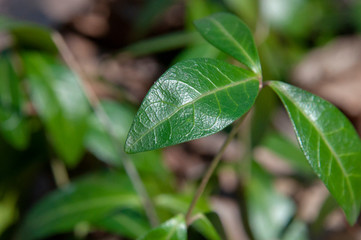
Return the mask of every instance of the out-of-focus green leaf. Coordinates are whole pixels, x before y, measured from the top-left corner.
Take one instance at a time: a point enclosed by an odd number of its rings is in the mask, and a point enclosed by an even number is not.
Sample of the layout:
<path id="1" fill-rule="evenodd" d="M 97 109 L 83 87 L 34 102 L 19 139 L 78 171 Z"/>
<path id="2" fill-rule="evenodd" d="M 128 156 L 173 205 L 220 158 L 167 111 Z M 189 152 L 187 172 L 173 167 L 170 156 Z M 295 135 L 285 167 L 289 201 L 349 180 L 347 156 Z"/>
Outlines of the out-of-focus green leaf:
<path id="1" fill-rule="evenodd" d="M 307 162 L 307 160 L 302 152 L 298 146 L 285 137 L 279 134 L 275 133 L 271 133 L 266 135 L 261 144 L 262 145 L 269 149 L 283 158 L 288 161 L 294 169 L 305 174 L 313 173 L 311 168 Z"/>
<path id="2" fill-rule="evenodd" d="M 154 38 L 144 40 L 133 44 L 124 48 L 122 52 L 130 53 L 135 57 L 153 54 L 172 50 L 180 48 L 196 42 L 200 42 L 201 38 L 197 32 L 187 32 L 181 31 L 183 32 L 176 32 L 159 36 Z"/>
<path id="3" fill-rule="evenodd" d="M 192 227 L 196 229 L 205 239 L 212 240 L 220 240 L 222 239 L 219 235 L 217 231 L 210 220 L 204 215 L 203 214 L 199 214 L 195 216 L 195 220 L 192 223 L 190 227 Z M 194 236 L 191 234 L 189 234 L 188 239 L 190 240 L 195 239 L 193 240 L 199 239 L 196 235 Z"/>
<path id="4" fill-rule="evenodd" d="M 135 27 L 136 35 L 139 36 L 143 35 L 149 31 L 154 23 L 156 22 L 157 18 L 158 17 L 170 6 L 176 1 L 174 0 L 153 0 L 151 1 L 146 1 L 144 7 L 139 14 L 135 22 Z"/>
<path id="5" fill-rule="evenodd" d="M 214 13 L 219 12 L 224 10 L 224 8 L 218 3 L 214 1 L 194 0 L 190 1 L 186 1 L 186 13 L 185 20 L 186 29 L 190 30 L 194 30 L 194 26 L 193 22 L 198 19 L 206 17 Z"/>
<path id="6" fill-rule="evenodd" d="M 327 188 L 343 209 L 347 219 L 350 224 L 354 224 L 360 212 L 361 198 L 361 193 L 360 189 L 361 183 L 361 142 L 357 133 L 348 119 L 333 105 L 317 96 L 298 88 L 282 82 L 274 81 L 269 85 L 278 95 L 282 101 L 289 115 L 294 127 L 301 148 L 313 169 L 325 184 Z"/>
<path id="7" fill-rule="evenodd" d="M 8 226 L 13 223 L 16 219 L 18 214 L 17 213 L 17 209 L 16 204 L 17 198 L 14 194 L 10 193 L 6 193 L 4 198 L 0 200 L 0 236 L 1 236 Z"/>
<path id="8" fill-rule="evenodd" d="M 230 55 L 252 70 L 255 73 L 259 76 L 262 74 L 260 62 L 258 54 L 251 31 L 249 29 L 239 18 L 234 15 L 227 13 L 217 13 L 208 17 L 194 21 L 197 29 L 207 41 L 219 49 Z"/>
<path id="9" fill-rule="evenodd" d="M 360 19 L 361 13 L 361 2 L 359 1 L 354 1 L 353 3 L 352 1 L 351 12 L 351 16 L 354 24 L 358 31 L 359 32 L 361 32 L 361 17 Z"/>
<path id="10" fill-rule="evenodd" d="M 303 222 L 298 220 L 294 220 L 287 228 L 281 239 L 282 240 L 307 240 L 309 239 L 308 234 L 307 225 Z"/>
<path id="11" fill-rule="evenodd" d="M 187 233 L 185 220 L 183 216 L 184 215 L 179 215 L 175 217 L 162 224 L 158 227 L 153 229 L 147 233 L 147 234 L 142 237 L 138 238 L 138 240 L 186 240 L 187 238 Z"/>
<path id="12" fill-rule="evenodd" d="M 253 110 L 251 125 L 250 133 L 251 143 L 252 148 L 258 146 L 262 140 L 267 131 L 270 126 L 271 120 L 277 103 L 275 100 L 277 99 L 273 91 L 267 88 L 263 88 L 260 92 L 256 100 Z"/>
<path id="13" fill-rule="evenodd" d="M 20 80 L 15 71 L 12 65 L 11 56 L 9 53 L 2 53 L 0 56 L 0 125 L 0 131 L 6 140 L 16 148 L 18 149 L 22 149 L 26 148 L 29 142 L 30 130 L 27 123 L 26 118 L 23 113 L 23 109 L 25 104 L 25 98 L 24 93 L 21 86 Z"/>
<path id="14" fill-rule="evenodd" d="M 86 99 L 80 86 L 76 75 L 69 70 L 66 66 L 61 63 L 53 56 L 38 52 L 32 52 L 28 51 L 21 54 L 29 87 L 31 99 L 40 117 L 44 123 L 52 141 L 54 148 L 69 166 L 73 166 L 77 164 L 83 151 L 83 140 L 87 126 L 87 120 L 89 113 L 89 107 Z"/>
<path id="15" fill-rule="evenodd" d="M 265 20 L 267 24 L 290 37 L 294 36 L 297 37 L 302 37 L 311 32 L 311 30 L 315 25 L 315 23 L 319 22 L 322 16 L 324 10 L 322 4 L 319 2 L 325 2 L 324 5 L 333 5 L 323 1 L 294 0 L 260 0 L 260 12 L 262 16 Z M 309 15 L 305 18 L 305 14 Z"/>
<path id="16" fill-rule="evenodd" d="M 179 54 L 177 56 L 172 62 L 177 63 L 181 61 L 188 60 L 201 57 L 202 58 L 215 58 L 222 59 L 222 57 L 219 57 L 221 52 L 218 49 L 207 43 L 203 44 L 199 44 L 192 46 L 189 47 L 183 51 Z"/>
<path id="17" fill-rule="evenodd" d="M 130 238 L 137 238 L 143 235 L 151 229 L 146 217 L 141 215 L 133 210 L 129 209 L 125 209 L 111 215 L 107 216 L 100 220 L 95 222 L 94 225 L 109 232 L 117 234 Z"/>
<path id="18" fill-rule="evenodd" d="M 243 1 L 235 0 L 224 0 L 225 3 L 232 11 L 237 13 L 243 19 L 244 19 L 247 24 L 251 24 L 251 26 L 255 26 L 256 25 L 259 12 L 258 11 L 258 7 L 259 1 L 249 0 L 241 0 Z"/>
<path id="19" fill-rule="evenodd" d="M 106 101 L 102 101 L 98 107 L 102 107 L 102 109 L 106 115 L 107 121 L 103 122 L 99 120 L 97 115 L 94 114 L 89 117 L 89 125 L 85 140 L 85 144 L 90 151 L 101 160 L 111 165 L 120 167 L 122 164 L 119 154 L 119 149 L 115 149 L 116 147 L 123 148 L 125 140 L 135 114 L 135 110 L 128 105 L 107 100 Z M 136 154 L 129 156 L 135 161 L 133 162 L 144 179 L 149 176 L 155 180 L 157 185 L 160 186 L 171 183 L 170 176 L 167 170 L 166 170 L 162 161 L 162 157 L 159 151 L 151 151 L 149 152 Z M 146 184 L 152 183 L 152 181 L 147 181 Z"/>
<path id="20" fill-rule="evenodd" d="M 27 22 L 24 22 L 12 19 L 0 15 L 0 31 L 6 31 L 10 33 L 15 41 L 17 45 L 25 48 L 38 49 L 44 50 L 52 53 L 56 53 L 58 52 L 57 48 L 52 39 L 51 33 L 50 29 L 48 29 L 40 25 L 35 24 Z"/>
<path id="21" fill-rule="evenodd" d="M 75 225 L 81 222 L 88 222 L 97 221 L 118 208 L 140 208 L 140 201 L 132 187 L 131 183 L 127 177 L 123 175 L 107 172 L 109 173 L 96 174 L 77 180 L 62 189 L 58 189 L 37 203 L 26 216 L 25 220 L 20 229 L 18 239 L 40 239 L 49 236 L 53 234 L 72 231 Z"/>
<path id="22" fill-rule="evenodd" d="M 339 206 L 335 199 L 331 196 L 333 195 L 329 195 L 322 204 L 322 206 L 318 213 L 318 215 L 316 219 L 311 223 L 310 227 L 310 231 L 312 236 L 317 236 L 321 235 L 324 230 L 324 225 L 327 219 L 333 211 L 335 211 Z"/>
<path id="23" fill-rule="evenodd" d="M 272 187 L 272 178 L 258 165 L 253 160 L 251 178 L 246 186 L 246 197 L 250 227 L 257 240 L 279 239 L 283 230 L 291 219 L 295 211 L 295 207 L 292 201 L 279 193 Z"/>
<path id="24" fill-rule="evenodd" d="M 240 117 L 250 109 L 253 104 L 258 93 L 259 85 L 256 75 L 249 71 L 234 66 L 221 61 L 210 59 L 195 59 L 178 63 L 172 67 L 152 86 L 138 111 L 131 128 L 125 146 L 125 150 L 130 153 L 150 150 L 172 145 L 213 134 L 221 130 Z"/>
<path id="25" fill-rule="evenodd" d="M 167 194 L 161 194 L 163 195 L 158 195 L 154 200 L 155 204 L 157 207 L 166 209 L 172 212 L 173 213 L 186 213 L 193 196 L 189 195 L 189 196 L 185 195 Z M 196 213 L 204 212 L 208 212 L 210 211 L 210 207 L 207 201 L 203 198 L 201 198 L 197 203 L 195 207 L 193 212 Z"/>
<path id="26" fill-rule="evenodd" d="M 135 112 L 130 106 L 112 101 L 100 101 L 98 108 L 103 108 L 105 115 L 107 121 L 100 121 L 95 113 L 88 118 L 89 122 L 88 125 L 89 125 L 87 133 L 85 139 L 85 144 L 89 150 L 95 154 L 99 159 L 110 164 L 117 166 L 121 166 L 121 159 L 119 159 L 119 151 L 115 147 L 123 148 L 124 144 L 127 134 L 132 122 Z"/>

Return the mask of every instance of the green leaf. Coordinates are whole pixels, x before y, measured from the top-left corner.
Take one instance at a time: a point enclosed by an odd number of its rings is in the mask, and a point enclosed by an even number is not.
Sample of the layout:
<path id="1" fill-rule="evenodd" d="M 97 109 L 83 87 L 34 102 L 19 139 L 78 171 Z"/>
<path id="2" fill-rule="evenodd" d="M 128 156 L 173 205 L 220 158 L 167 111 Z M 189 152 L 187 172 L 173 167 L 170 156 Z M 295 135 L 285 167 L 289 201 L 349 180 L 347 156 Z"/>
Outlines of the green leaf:
<path id="1" fill-rule="evenodd" d="M 281 239 L 282 240 L 308 240 L 309 238 L 309 236 L 307 226 L 305 223 L 299 220 L 293 220 L 291 224 L 288 226 Z"/>
<path id="2" fill-rule="evenodd" d="M 179 215 L 175 217 L 162 224 L 158 227 L 150 231 L 144 236 L 140 238 L 137 239 L 139 240 L 186 240 L 187 238 L 187 233 L 185 220 L 183 216 L 184 215 Z"/>
<path id="3" fill-rule="evenodd" d="M 310 93 L 298 88 L 282 82 L 275 81 L 270 83 L 270 86 L 278 95 L 282 101 L 289 115 L 294 127 L 301 148 L 314 171 L 319 176 L 333 196 L 343 209 L 349 223 L 354 224 L 359 214 L 361 201 L 361 193 L 360 189 L 361 183 L 361 167 L 360 163 L 361 157 L 361 142 L 354 128 L 347 118 L 334 106 L 328 102 Z"/>
<path id="4" fill-rule="evenodd" d="M 190 227 L 191 227 L 197 230 L 205 239 L 210 240 L 221 240 L 221 238 L 212 223 L 206 216 L 202 214 L 197 214 L 199 215 L 196 215 Z M 191 236 L 188 237 L 189 240 L 194 239 L 198 239 L 200 238 L 196 236 L 192 236 L 190 233 Z"/>
<path id="5" fill-rule="evenodd" d="M 122 167 L 122 160 L 119 155 L 119 150 L 115 147 L 123 148 L 130 127 L 136 112 L 133 108 L 126 104 L 108 100 L 102 100 L 97 108 L 102 107 L 102 109 L 106 115 L 107 119 L 106 123 L 101 122 L 96 114 L 93 114 L 89 117 L 88 130 L 85 137 L 85 145 L 96 157 L 108 164 L 119 167 Z M 141 174 L 144 181 L 147 177 L 151 181 L 145 181 L 146 184 L 153 184 L 159 187 L 170 184 L 170 174 L 164 166 L 160 152 L 161 151 L 152 151 L 128 156 L 133 159 L 137 169 Z M 108 125 L 108 127 L 104 127 L 104 123 Z"/>
<path id="6" fill-rule="evenodd" d="M 227 13 L 217 13 L 208 17 L 195 21 L 195 25 L 197 29 L 207 41 L 208 41 L 213 45 L 236 59 L 249 68 L 259 76 L 262 74 L 260 62 L 257 50 L 250 30 L 239 18 L 234 15 Z"/>
<path id="7" fill-rule="evenodd" d="M 5 139 L 17 149 L 25 149 L 29 143 L 30 131 L 27 121 L 26 116 L 24 116 L 23 109 L 26 101 L 24 92 L 22 88 L 20 80 L 15 71 L 12 65 L 11 53 L 2 53 L 0 56 L 0 74 L 1 72 L 0 81 L 0 131 L 3 135 Z"/>
<path id="8" fill-rule="evenodd" d="M 192 43 L 197 42 L 200 40 L 204 41 L 197 32 L 189 32 L 182 31 L 178 32 L 175 32 L 140 41 L 130 45 L 123 49 L 122 52 L 127 52 L 131 53 L 133 57 L 136 56 L 136 57 L 148 55 L 163 52 L 165 52 L 177 49 L 182 48 Z"/>
<path id="9" fill-rule="evenodd" d="M 44 50 L 50 53 L 57 53 L 58 51 L 56 46 L 52 39 L 51 30 L 40 25 L 35 24 L 27 22 L 23 22 L 2 16 L 0 16 L 0 32 L 4 31 L 8 31 L 12 36 L 16 45 L 20 47 L 25 48 Z"/>
<path id="10" fill-rule="evenodd" d="M 254 161 L 252 163 L 252 175 L 246 186 L 246 197 L 248 212 L 250 227 L 256 239 L 260 240 L 279 239 L 283 230 L 291 219 L 295 211 L 295 206 L 291 200 L 277 192 L 272 185 L 273 181 L 272 177 L 266 172 Z"/>
<path id="11" fill-rule="evenodd" d="M 16 221 L 18 217 L 17 200 L 18 197 L 14 193 L 10 192 L 5 192 L 0 193 L 3 195 L 0 199 L 0 236 L 5 232 L 8 227 Z"/>
<path id="12" fill-rule="evenodd" d="M 77 77 L 64 65 L 51 55 L 38 52 L 22 52 L 21 56 L 23 60 L 26 76 L 30 88 L 30 96 L 34 105 L 50 136 L 55 149 L 68 165 L 72 166 L 76 165 L 80 158 L 83 151 L 83 140 L 87 126 L 87 118 L 89 114 L 89 106 L 80 86 Z"/>
<path id="13" fill-rule="evenodd" d="M 306 159 L 302 151 L 298 148 L 297 144 L 292 142 L 287 138 L 276 133 L 271 133 L 266 135 L 261 143 L 261 145 L 267 148 L 286 160 L 289 162 L 294 169 L 303 174 L 307 175 L 314 174 Z"/>
<path id="14" fill-rule="evenodd" d="M 145 34 L 150 30 L 151 30 L 153 24 L 157 21 L 157 17 L 158 17 L 163 14 L 166 9 L 170 7 L 175 1 L 176 0 L 151 0 L 153 1 L 148 1 L 144 3 L 144 7 L 141 10 L 141 11 L 135 19 L 135 26 L 134 26 L 137 37 L 140 37 Z"/>
<path id="15" fill-rule="evenodd" d="M 128 178 L 123 175 L 112 173 L 105 173 L 101 174 L 95 174 L 73 182 L 64 188 L 57 190 L 38 202 L 30 211 L 26 217 L 24 222 L 20 229 L 19 239 L 39 239 L 56 233 L 67 232 L 71 231 L 79 222 L 89 222 L 96 221 L 104 217 L 111 211 L 117 208 L 132 207 L 140 208 L 140 201 L 134 191 Z"/>
<path id="16" fill-rule="evenodd" d="M 218 132 L 240 117 L 250 109 L 253 104 L 258 93 L 258 80 L 254 73 L 234 66 L 221 61 L 210 59 L 195 59 L 178 63 L 172 67 L 152 86 L 144 100 L 134 120 L 127 139 L 125 148 L 126 152 L 132 153 L 154 149 L 172 145 L 202 137 Z"/>
<path id="17" fill-rule="evenodd" d="M 150 230 L 150 226 L 148 221 L 145 216 L 140 215 L 139 213 L 131 209 L 124 209 L 117 213 L 107 216 L 100 220 L 95 222 L 94 226 L 95 225 L 100 228 L 109 232 L 115 233 L 119 235 L 134 239 L 139 237 L 143 235 Z"/>
<path id="18" fill-rule="evenodd" d="M 108 121 L 103 123 L 103 122 L 99 120 L 97 114 L 92 114 L 88 119 L 88 130 L 84 140 L 87 147 L 91 152 L 101 160 L 109 164 L 116 166 L 121 166 L 122 164 L 121 159 L 119 159 L 119 153 L 116 148 L 114 144 L 120 144 L 116 147 L 123 147 L 127 136 L 127 133 L 130 127 L 135 114 L 135 110 L 133 110 L 130 106 L 112 101 L 106 100 L 108 101 L 101 101 L 97 107 L 103 109 L 105 113 Z M 107 127 L 103 126 L 107 123 Z"/>
<path id="19" fill-rule="evenodd" d="M 173 213 L 183 213 L 185 214 L 188 209 L 190 203 L 192 199 L 193 195 L 188 195 L 166 194 L 161 194 L 156 197 L 154 201 L 155 201 L 156 206 L 160 208 L 166 209 Z M 197 203 L 193 212 L 197 213 L 202 212 L 206 212 L 210 211 L 210 207 L 208 202 L 203 198 L 200 198 L 200 199 Z"/>

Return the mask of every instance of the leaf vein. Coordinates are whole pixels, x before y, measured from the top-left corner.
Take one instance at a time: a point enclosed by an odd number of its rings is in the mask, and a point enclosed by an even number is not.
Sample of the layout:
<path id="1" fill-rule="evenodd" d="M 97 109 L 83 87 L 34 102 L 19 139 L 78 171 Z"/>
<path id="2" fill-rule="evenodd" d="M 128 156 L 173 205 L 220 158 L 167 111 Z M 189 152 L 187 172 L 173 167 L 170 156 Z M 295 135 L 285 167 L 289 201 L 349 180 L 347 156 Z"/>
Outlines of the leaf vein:
<path id="1" fill-rule="evenodd" d="M 143 139 L 145 135 L 146 135 L 161 124 L 165 122 L 165 121 L 169 119 L 176 114 L 176 113 L 190 105 L 193 104 L 199 100 L 214 93 L 218 91 L 220 91 L 233 87 L 240 85 L 245 84 L 250 81 L 254 80 L 258 80 L 253 76 L 245 79 L 241 81 L 235 82 L 212 90 L 208 92 L 202 94 L 192 100 L 193 101 L 188 102 L 181 106 L 176 110 L 168 116 L 154 125 L 148 128 L 149 129 L 143 133 L 145 134 L 142 135 L 135 141 L 131 144 L 130 143 L 130 147 L 134 146 L 134 145 L 142 139 Z"/>

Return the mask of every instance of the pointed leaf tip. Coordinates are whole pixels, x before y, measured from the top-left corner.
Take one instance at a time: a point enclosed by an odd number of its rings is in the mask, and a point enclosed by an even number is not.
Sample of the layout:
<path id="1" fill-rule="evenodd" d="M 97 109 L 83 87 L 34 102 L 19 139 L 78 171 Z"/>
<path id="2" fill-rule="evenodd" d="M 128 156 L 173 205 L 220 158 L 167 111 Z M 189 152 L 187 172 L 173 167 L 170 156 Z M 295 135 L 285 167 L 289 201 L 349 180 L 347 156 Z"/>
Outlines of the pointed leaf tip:
<path id="1" fill-rule="evenodd" d="M 217 13 L 208 17 L 197 20 L 194 23 L 197 29 L 204 38 L 210 43 L 222 51 L 230 55 L 249 68 L 260 77 L 262 74 L 261 66 L 259 57 L 255 43 L 251 32 L 247 25 L 236 16 L 229 13 Z"/>
<path id="2" fill-rule="evenodd" d="M 350 122 L 335 106 L 319 97 L 308 92 L 288 84 L 276 81 L 272 81 L 269 85 L 279 96 L 287 111 L 293 124 L 297 138 L 302 150 L 316 174 L 319 176 L 338 203 L 343 209 L 348 221 L 351 225 L 355 223 L 360 212 L 361 198 L 361 163 L 361 142 L 357 133 Z"/>
<path id="3" fill-rule="evenodd" d="M 134 120 L 127 138 L 125 148 L 125 152 L 132 153 L 150 150 L 172 145 L 210 135 L 216 133 L 224 128 L 240 117 L 250 109 L 253 104 L 258 93 L 259 87 L 258 81 L 256 75 L 250 71 L 239 68 L 221 61 L 210 59 L 192 59 L 177 64 L 169 69 L 152 87 L 143 101 Z"/>

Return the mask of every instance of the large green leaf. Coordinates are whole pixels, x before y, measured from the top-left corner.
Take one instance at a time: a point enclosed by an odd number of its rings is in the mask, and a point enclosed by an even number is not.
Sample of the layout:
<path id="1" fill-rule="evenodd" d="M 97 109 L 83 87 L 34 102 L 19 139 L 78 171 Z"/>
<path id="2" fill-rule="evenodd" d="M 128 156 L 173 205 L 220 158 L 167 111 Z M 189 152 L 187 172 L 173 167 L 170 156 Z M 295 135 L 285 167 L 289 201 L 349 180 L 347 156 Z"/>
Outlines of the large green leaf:
<path id="1" fill-rule="evenodd" d="M 55 149 L 58 153 L 65 161 L 69 166 L 73 166 L 78 162 L 83 150 L 83 140 L 87 125 L 87 119 L 89 112 L 89 106 L 80 86 L 77 77 L 67 67 L 58 61 L 55 57 L 39 52 L 22 52 L 21 56 L 23 60 L 26 76 L 28 81 L 31 99 L 40 117 L 44 122 Z"/>
<path id="2" fill-rule="evenodd" d="M 97 221 L 116 208 L 133 207 L 139 208 L 140 202 L 127 177 L 123 175 L 112 173 L 103 173 L 90 176 L 74 182 L 62 189 L 57 190 L 40 201 L 32 208 L 26 217 L 25 221 L 21 227 L 18 238 L 21 239 L 39 239 L 57 233 L 72 231 L 75 225 L 81 222 L 88 222 Z"/>
<path id="3" fill-rule="evenodd" d="M 270 86 L 278 95 L 282 101 L 292 121 L 300 146 L 313 169 L 325 184 L 330 192 L 334 197 L 343 209 L 350 224 L 354 224 L 360 212 L 361 196 L 361 142 L 355 130 L 349 121 L 338 109 L 328 102 L 310 93 L 298 88 L 282 82 L 275 81 L 270 83 Z"/>
<path id="4" fill-rule="evenodd" d="M 26 118 L 23 113 L 23 109 L 25 104 L 25 95 L 21 86 L 20 80 L 15 71 L 12 65 L 11 60 L 11 55 L 8 53 L 4 53 L 0 55 L 0 74 L 1 72 L 0 81 L 0 132 L 3 134 L 4 138 L 16 148 L 23 149 L 27 147 L 29 141 L 30 131 Z"/>
<path id="5" fill-rule="evenodd" d="M 187 233 L 185 220 L 183 216 L 184 215 L 179 215 L 175 217 L 162 224 L 158 227 L 148 232 L 147 234 L 137 240 L 186 240 L 187 238 Z"/>
<path id="6" fill-rule="evenodd" d="M 217 13 L 208 17 L 194 21 L 197 29 L 207 41 L 221 50 L 230 55 L 248 67 L 259 76 L 261 75 L 261 66 L 257 50 L 250 29 L 237 17 L 228 13 Z"/>
<path id="7" fill-rule="evenodd" d="M 126 143 L 125 150 L 131 153 L 149 150 L 168 146 L 213 134 L 219 131 L 240 117 L 251 108 L 258 93 L 258 81 L 256 75 L 251 72 L 234 66 L 221 61 L 210 59 L 195 59 L 178 63 L 169 69 L 152 87 L 145 98 L 136 116 L 129 133 Z"/>

